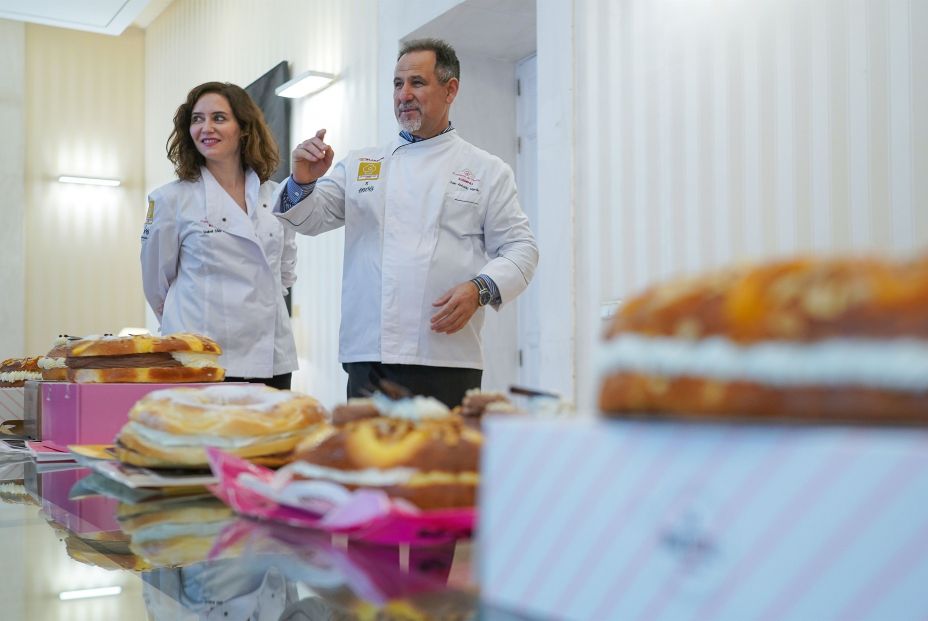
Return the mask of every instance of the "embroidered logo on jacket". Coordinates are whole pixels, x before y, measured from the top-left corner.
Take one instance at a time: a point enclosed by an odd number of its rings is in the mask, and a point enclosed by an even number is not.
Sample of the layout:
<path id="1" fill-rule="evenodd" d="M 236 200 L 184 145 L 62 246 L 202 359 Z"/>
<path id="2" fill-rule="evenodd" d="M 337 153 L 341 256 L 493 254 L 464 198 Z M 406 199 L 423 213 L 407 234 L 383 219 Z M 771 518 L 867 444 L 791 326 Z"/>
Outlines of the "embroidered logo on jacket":
<path id="1" fill-rule="evenodd" d="M 455 201 L 475 204 L 479 204 L 481 187 L 480 179 L 476 178 L 473 172 L 467 169 L 453 172 L 449 183 Z"/>
<path id="2" fill-rule="evenodd" d="M 153 224 L 153 217 L 155 201 L 149 197 L 148 202 L 148 209 L 141 237 L 141 241 L 147 241 L 150 236 L 152 224 Z"/>
<path id="3" fill-rule="evenodd" d="M 460 171 L 456 171 L 452 173 L 452 183 L 466 189 L 475 189 L 475 191 L 479 191 L 479 186 L 480 180 L 475 176 L 473 172 L 468 169 L 464 169 Z"/>
<path id="4" fill-rule="evenodd" d="M 381 161 L 362 160 L 359 162 L 357 180 L 360 181 L 367 181 L 379 179 L 381 168 Z"/>

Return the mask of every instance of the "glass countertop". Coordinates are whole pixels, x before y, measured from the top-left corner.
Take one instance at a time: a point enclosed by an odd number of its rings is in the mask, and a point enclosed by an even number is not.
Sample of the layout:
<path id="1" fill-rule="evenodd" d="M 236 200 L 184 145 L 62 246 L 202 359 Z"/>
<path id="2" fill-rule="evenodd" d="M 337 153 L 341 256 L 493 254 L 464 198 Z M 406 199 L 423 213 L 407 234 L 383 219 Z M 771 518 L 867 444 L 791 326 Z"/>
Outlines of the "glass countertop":
<path id="1" fill-rule="evenodd" d="M 474 574 L 476 547 L 470 540 L 431 547 L 385 546 L 360 543 L 326 533 L 242 519 L 209 494 L 143 497 L 137 490 L 115 489 L 85 468 L 22 461 L 0 463 L 0 592 L 4 620 L 201 619 L 345 620 L 354 619 L 486 619 L 498 621 L 529 619 L 517 613 L 500 610 L 481 603 Z M 105 594 L 87 598 L 90 589 L 106 589 Z"/>

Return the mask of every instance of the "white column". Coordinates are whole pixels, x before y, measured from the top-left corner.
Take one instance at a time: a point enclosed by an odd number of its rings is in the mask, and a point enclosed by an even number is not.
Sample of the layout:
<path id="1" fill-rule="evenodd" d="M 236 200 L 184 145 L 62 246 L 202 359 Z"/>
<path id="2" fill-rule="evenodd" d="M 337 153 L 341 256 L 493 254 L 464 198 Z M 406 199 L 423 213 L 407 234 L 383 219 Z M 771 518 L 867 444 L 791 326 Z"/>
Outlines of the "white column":
<path id="1" fill-rule="evenodd" d="M 539 266 L 531 286 L 535 288 L 542 312 L 540 317 L 541 339 L 539 346 L 541 387 L 578 401 L 581 407 L 589 404 L 589 391 L 585 388 L 578 394 L 576 381 L 578 365 L 586 366 L 588 351 L 577 349 L 577 303 L 583 304 L 596 275 L 585 272 L 577 274 L 574 190 L 574 32 L 572 0 L 553 0 L 537 3 L 538 112 L 538 205 L 537 240 L 540 252 Z"/>

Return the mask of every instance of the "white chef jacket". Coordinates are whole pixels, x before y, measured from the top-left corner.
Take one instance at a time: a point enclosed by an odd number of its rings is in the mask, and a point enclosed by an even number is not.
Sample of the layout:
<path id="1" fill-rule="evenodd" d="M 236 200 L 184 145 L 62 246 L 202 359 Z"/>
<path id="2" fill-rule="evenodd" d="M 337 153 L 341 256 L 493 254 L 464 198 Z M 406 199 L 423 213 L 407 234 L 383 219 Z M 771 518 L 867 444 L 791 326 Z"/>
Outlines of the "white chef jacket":
<path id="1" fill-rule="evenodd" d="M 431 304 L 451 288 L 481 273 L 494 279 L 504 304 L 515 298 L 531 281 L 539 255 L 527 218 L 519 204 L 512 171 L 502 160 L 464 141 L 454 130 L 414 144 L 398 139 L 384 147 L 374 147 L 351 152 L 327 176 L 318 180 L 312 193 L 280 217 L 298 232 L 314 235 L 345 225 L 345 239 L 340 346 L 340 362 L 375 361 L 394 363 L 483 369 L 480 333 L 484 322 L 484 308 L 479 309 L 465 327 L 452 335 L 432 332 L 429 319 L 438 310 Z"/>
<path id="2" fill-rule="evenodd" d="M 224 350 L 219 360 L 229 376 L 256 377 L 264 378 L 292 371 L 298 367 L 293 334 L 283 295 L 295 281 L 296 246 L 293 232 L 284 228 L 272 213 L 279 205 L 274 199 L 277 184 L 271 180 L 262 184 L 252 170 L 246 171 L 245 193 L 247 214 L 237 205 L 205 167 L 201 167 L 201 178 L 196 181 L 175 181 L 158 188 L 149 195 L 149 210 L 141 242 L 141 260 L 144 291 L 149 304 L 160 321 L 162 335 L 185 331 L 204 334 L 214 339 Z"/>

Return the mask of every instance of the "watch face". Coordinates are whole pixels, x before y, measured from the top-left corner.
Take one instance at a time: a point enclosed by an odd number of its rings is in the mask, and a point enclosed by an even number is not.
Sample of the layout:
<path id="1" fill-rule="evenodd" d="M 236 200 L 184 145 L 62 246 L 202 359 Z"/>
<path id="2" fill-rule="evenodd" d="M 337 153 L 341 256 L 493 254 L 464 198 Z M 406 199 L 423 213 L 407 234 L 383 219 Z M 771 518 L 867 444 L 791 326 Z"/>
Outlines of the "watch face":
<path id="1" fill-rule="evenodd" d="M 486 289 L 480 290 L 479 301 L 481 306 L 488 304 L 490 301 L 491 296 L 491 292 Z"/>

